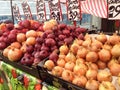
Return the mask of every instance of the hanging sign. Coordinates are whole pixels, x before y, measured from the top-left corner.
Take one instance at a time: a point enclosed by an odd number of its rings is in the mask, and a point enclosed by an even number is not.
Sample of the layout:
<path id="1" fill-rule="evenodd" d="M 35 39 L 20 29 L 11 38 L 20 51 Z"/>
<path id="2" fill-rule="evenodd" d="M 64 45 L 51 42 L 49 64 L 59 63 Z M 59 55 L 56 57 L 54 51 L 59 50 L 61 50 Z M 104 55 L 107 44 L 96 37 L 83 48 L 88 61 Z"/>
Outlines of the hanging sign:
<path id="1" fill-rule="evenodd" d="M 50 12 L 50 15 L 51 19 L 54 19 L 58 21 L 62 20 L 62 14 L 61 10 L 60 1 L 58 0 L 48 0 Z"/>
<path id="2" fill-rule="evenodd" d="M 111 19 L 115 19 L 113 20 L 117 19 L 120 19 L 120 0 L 108 0 L 108 18 Z"/>
<path id="3" fill-rule="evenodd" d="M 12 6 L 13 12 L 15 18 L 18 22 L 21 21 L 21 16 L 19 10 L 19 8 L 16 4 Z"/>
<path id="4" fill-rule="evenodd" d="M 27 2 L 23 2 L 22 5 L 23 11 L 26 19 L 28 19 L 32 20 L 32 16 L 31 12 L 30 7 Z"/>
<path id="5" fill-rule="evenodd" d="M 80 4 L 80 0 L 67 0 L 66 4 L 67 6 L 67 12 L 68 20 L 73 21 L 79 21 L 81 18 L 81 11 Z"/>
<path id="6" fill-rule="evenodd" d="M 40 21 L 45 21 L 46 19 L 46 18 L 45 5 L 44 0 L 37 0 L 36 3 L 37 15 L 37 19 Z"/>

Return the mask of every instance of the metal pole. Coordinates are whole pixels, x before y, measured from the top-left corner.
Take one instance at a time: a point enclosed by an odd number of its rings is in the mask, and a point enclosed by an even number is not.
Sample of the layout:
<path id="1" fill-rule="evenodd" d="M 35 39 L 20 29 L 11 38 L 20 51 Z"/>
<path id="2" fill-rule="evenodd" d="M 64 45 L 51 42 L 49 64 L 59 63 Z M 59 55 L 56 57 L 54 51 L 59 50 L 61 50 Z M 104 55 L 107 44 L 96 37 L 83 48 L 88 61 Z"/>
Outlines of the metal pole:
<path id="1" fill-rule="evenodd" d="M 14 24 L 14 18 L 12 6 L 12 0 L 10 0 L 11 9 L 12 19 L 12 20 Z"/>

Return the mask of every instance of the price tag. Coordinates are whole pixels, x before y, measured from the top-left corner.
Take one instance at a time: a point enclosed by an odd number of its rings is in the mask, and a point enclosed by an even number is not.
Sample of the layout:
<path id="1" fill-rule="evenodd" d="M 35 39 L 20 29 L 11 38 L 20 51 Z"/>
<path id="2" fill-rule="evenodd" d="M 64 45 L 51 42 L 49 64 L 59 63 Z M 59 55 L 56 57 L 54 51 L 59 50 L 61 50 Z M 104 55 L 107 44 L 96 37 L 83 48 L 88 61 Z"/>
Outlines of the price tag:
<path id="1" fill-rule="evenodd" d="M 74 87 L 68 84 L 68 89 L 71 90 L 76 90 Z"/>
<path id="2" fill-rule="evenodd" d="M 27 2 L 23 2 L 22 5 L 23 11 L 26 18 L 27 19 L 28 19 L 32 20 L 32 16 L 31 12 L 30 7 Z"/>
<path id="3" fill-rule="evenodd" d="M 111 19 L 115 19 L 113 20 L 117 19 L 120 19 L 120 0 L 108 0 L 108 18 Z"/>
<path id="4" fill-rule="evenodd" d="M 63 86 L 58 82 L 60 81 L 56 78 L 53 78 L 53 82 L 52 80 L 53 85 L 57 87 L 57 88 L 61 88 Z"/>
<path id="5" fill-rule="evenodd" d="M 37 15 L 37 19 L 40 21 L 45 21 L 46 19 L 46 18 L 45 5 L 44 0 L 37 0 L 36 3 Z"/>
<path id="6" fill-rule="evenodd" d="M 66 4 L 67 6 L 67 12 L 68 20 L 73 21 L 79 21 L 81 18 L 81 13 L 80 4 L 80 0 L 67 0 Z"/>
<path id="7" fill-rule="evenodd" d="M 12 6 L 14 16 L 17 21 L 20 21 L 21 20 L 21 16 L 19 10 L 19 8 L 16 4 Z"/>
<path id="8" fill-rule="evenodd" d="M 50 11 L 51 20 L 52 19 L 54 19 L 58 21 L 62 20 L 62 14 L 61 10 L 60 1 L 58 0 L 48 0 Z"/>

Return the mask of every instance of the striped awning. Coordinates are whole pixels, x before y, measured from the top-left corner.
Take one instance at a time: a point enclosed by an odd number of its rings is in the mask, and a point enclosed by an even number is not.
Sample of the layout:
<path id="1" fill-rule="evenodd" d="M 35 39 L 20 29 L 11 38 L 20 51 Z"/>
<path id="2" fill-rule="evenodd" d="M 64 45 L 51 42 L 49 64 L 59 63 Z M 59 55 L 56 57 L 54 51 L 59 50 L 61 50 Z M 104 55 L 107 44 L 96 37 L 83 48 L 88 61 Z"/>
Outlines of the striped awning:
<path id="1" fill-rule="evenodd" d="M 81 9 L 82 13 L 85 13 L 93 15 L 99 17 L 103 18 L 107 18 L 107 0 L 83 0 L 85 1 L 81 1 Z"/>

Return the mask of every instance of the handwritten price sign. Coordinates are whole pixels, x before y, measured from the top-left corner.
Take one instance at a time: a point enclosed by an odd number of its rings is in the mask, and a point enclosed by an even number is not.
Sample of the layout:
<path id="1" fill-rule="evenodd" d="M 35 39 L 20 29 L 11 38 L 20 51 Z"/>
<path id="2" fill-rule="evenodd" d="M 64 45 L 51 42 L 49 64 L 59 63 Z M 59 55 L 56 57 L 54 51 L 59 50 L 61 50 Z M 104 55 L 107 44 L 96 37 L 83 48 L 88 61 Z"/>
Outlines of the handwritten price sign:
<path id="1" fill-rule="evenodd" d="M 54 19 L 58 21 L 62 20 L 62 14 L 59 0 L 48 0 L 49 4 L 50 12 L 51 19 Z"/>
<path id="2" fill-rule="evenodd" d="M 80 0 L 67 0 L 66 4 L 67 6 L 67 11 L 68 19 L 71 21 L 76 21 L 80 20 L 81 15 L 80 12 L 81 14 L 80 5 Z"/>
<path id="3" fill-rule="evenodd" d="M 47 19 L 46 18 L 45 5 L 44 0 L 37 0 L 36 3 L 37 14 L 37 18 L 39 21 L 43 21 Z"/>
<path id="4" fill-rule="evenodd" d="M 17 21 L 20 21 L 21 20 L 21 16 L 19 10 L 19 8 L 16 4 L 12 6 L 14 16 Z"/>
<path id="5" fill-rule="evenodd" d="M 120 19 L 120 0 L 108 0 L 108 18 L 111 19 Z"/>
<path id="6" fill-rule="evenodd" d="M 23 11 L 26 18 L 27 19 L 28 19 L 32 20 L 32 16 L 31 12 L 30 7 L 27 2 L 23 2 L 22 5 Z"/>

